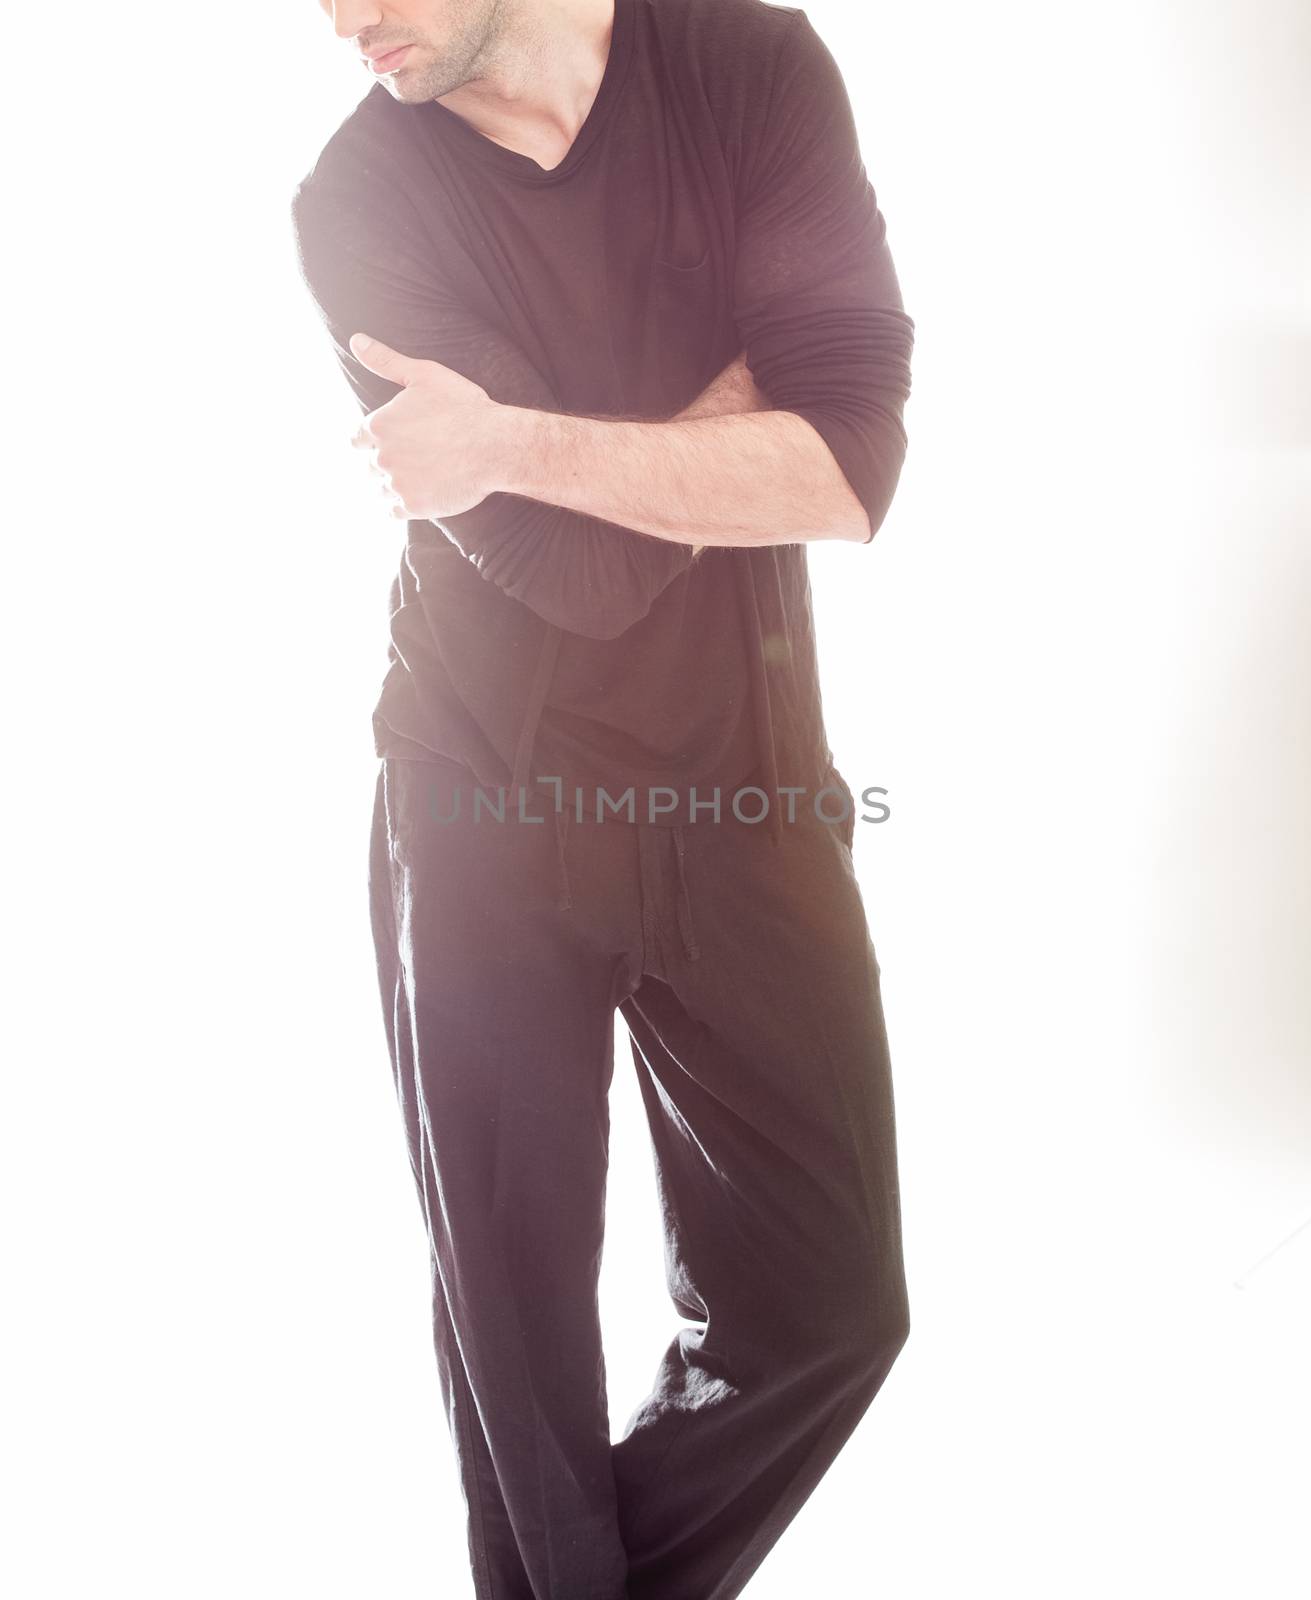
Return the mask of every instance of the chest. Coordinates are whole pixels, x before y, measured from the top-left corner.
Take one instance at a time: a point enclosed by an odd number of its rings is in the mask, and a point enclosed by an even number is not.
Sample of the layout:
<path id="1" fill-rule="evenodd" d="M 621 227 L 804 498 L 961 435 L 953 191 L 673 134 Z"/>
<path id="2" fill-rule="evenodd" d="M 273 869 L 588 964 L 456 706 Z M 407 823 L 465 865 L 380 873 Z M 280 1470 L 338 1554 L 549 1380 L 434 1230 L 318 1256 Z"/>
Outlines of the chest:
<path id="1" fill-rule="evenodd" d="M 634 79 L 582 161 L 559 181 L 515 182 L 458 159 L 438 143 L 426 150 L 420 180 L 429 196 L 434 269 L 476 313 L 509 337 L 542 368 L 571 409 L 609 415 L 668 415 L 685 405 L 739 352 L 733 320 L 734 212 L 730 175 L 709 109 L 639 76 Z M 560 157 L 557 151 L 540 153 L 543 162 Z"/>

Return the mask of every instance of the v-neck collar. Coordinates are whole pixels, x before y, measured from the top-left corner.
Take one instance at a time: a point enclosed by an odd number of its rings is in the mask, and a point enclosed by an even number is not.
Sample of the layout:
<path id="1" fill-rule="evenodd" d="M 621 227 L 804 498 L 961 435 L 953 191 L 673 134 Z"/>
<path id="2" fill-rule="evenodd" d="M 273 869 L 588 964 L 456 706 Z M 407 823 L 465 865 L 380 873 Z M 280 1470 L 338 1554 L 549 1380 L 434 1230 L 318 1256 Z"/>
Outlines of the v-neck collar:
<path id="1" fill-rule="evenodd" d="M 612 111 L 621 90 L 631 56 L 635 24 L 634 9 L 639 0 L 615 0 L 609 52 L 603 76 L 591 106 L 573 142 L 562 161 L 554 169 L 544 169 L 532 157 L 498 143 L 437 100 L 430 101 L 421 109 L 434 115 L 437 124 L 471 158 L 506 177 L 526 184 L 547 185 L 566 179 L 580 163 Z"/>

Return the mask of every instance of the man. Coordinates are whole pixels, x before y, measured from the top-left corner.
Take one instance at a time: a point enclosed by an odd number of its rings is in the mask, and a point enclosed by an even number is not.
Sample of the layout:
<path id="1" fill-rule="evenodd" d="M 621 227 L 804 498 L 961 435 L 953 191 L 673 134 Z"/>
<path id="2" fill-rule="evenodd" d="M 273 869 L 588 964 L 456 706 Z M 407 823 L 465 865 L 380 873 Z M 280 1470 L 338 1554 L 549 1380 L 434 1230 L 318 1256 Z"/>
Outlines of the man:
<path id="1" fill-rule="evenodd" d="M 469 1561 L 480 1600 L 722 1600 L 740 1592 L 867 1410 L 908 1334 L 891 1080 L 876 961 L 853 868 L 854 799 L 827 746 L 804 547 L 815 538 L 869 543 L 890 507 L 903 460 L 912 337 L 840 71 L 802 10 L 751 0 L 320 0 L 376 81 L 297 188 L 292 209 L 300 265 L 366 419 L 355 437 L 407 531 L 392 607 L 389 667 L 373 721 L 379 768 L 370 871 L 371 911 L 389 1049 L 431 1248 L 435 1351 L 468 1514 Z M 598 1309 L 615 1008 L 628 1024 L 654 1146 L 672 1300 L 687 1317 L 620 1440 L 611 1442 Z"/>

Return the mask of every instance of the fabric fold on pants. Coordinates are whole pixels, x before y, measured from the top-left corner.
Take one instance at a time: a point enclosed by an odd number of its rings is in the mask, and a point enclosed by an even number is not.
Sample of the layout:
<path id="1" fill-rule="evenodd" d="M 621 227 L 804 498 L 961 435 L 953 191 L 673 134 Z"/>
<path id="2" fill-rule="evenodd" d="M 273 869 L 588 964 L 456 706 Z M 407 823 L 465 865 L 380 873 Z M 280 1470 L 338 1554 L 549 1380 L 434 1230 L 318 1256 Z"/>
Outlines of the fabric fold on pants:
<path id="1" fill-rule="evenodd" d="M 687 847 L 683 824 L 677 824 L 667 831 L 672 835 L 675 852 L 678 883 L 677 917 L 684 953 L 689 961 L 699 960 L 700 949 L 696 934 L 686 861 Z M 557 886 L 556 908 L 563 911 L 572 909 L 574 903 L 566 856 L 566 845 L 570 821 L 568 809 L 560 805 L 555 811 Z"/>
<path id="2" fill-rule="evenodd" d="M 441 799 L 468 782 L 417 761 L 385 759 L 378 778 L 370 856 L 370 903 L 388 1048 L 429 1244 L 437 1363 L 463 1496 L 476 1600 L 734 1600 L 821 1478 L 881 1387 L 908 1333 L 892 1084 L 877 961 L 843 837 L 803 809 L 777 848 L 757 825 L 584 824 L 561 808 L 553 836 L 542 826 L 488 827 Z M 604 1242 L 616 1009 L 625 1023 L 656 1164 L 670 1305 L 694 1326 L 671 1325 L 649 1389 L 617 1432 L 609 1411 L 597 1286 Z"/>
<path id="3" fill-rule="evenodd" d="M 677 911 L 685 956 L 690 960 L 698 959 L 700 953 L 693 926 L 691 901 L 687 883 L 685 858 L 686 854 L 686 843 L 683 825 L 673 827 L 674 844 L 676 849 L 679 886 L 679 895 Z"/>

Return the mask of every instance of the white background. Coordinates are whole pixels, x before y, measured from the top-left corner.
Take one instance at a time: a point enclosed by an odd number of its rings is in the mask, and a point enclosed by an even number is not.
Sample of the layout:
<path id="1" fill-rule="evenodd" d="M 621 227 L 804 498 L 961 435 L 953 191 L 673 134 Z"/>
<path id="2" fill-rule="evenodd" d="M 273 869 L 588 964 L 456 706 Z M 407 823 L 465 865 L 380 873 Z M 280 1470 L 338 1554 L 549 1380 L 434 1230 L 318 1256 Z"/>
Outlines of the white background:
<path id="1" fill-rule="evenodd" d="M 749 1586 L 753 1600 L 824 1594 L 926 1600 L 994 1587 L 1017 1600 L 1305 1595 L 1311 1244 L 1311 851 L 1309 124 L 1311 22 L 1295 0 L 814 4 L 805 8 L 843 65 L 917 338 L 908 459 L 896 503 L 873 545 L 811 548 L 831 744 L 852 783 L 888 787 L 891 821 L 857 828 L 856 858 L 881 964 L 896 1076 L 912 1337 L 857 1434 Z M 387 592 L 401 540 L 348 437 L 359 417 L 293 265 L 289 193 L 369 82 L 312 0 L 272 6 L 70 7 L 12 19 L 6 143 L 10 181 L 5 659 L 11 1005 L 4 1123 L 6 1591 L 27 1600 L 90 1594 L 325 1599 L 470 1594 L 455 1476 L 429 1340 L 426 1248 L 387 1064 L 366 919 L 365 852 L 374 774 L 369 718 L 385 666 Z M 679 1318 L 665 1297 L 649 1148 L 622 1032 L 613 1095 L 611 1209 L 602 1301 L 616 1426 L 640 1400 Z"/>

